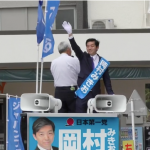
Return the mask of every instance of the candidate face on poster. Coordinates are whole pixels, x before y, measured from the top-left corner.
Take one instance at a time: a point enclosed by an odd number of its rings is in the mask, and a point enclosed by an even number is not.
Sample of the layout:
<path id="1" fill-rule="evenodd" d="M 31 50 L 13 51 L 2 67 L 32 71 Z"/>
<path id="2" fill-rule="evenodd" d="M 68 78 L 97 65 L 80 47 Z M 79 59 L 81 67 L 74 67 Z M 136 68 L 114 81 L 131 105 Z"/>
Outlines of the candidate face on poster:
<path id="1" fill-rule="evenodd" d="M 54 122 L 49 119 L 45 117 L 41 117 L 37 119 L 33 122 L 32 129 L 34 139 L 38 142 L 37 143 L 36 148 L 33 149 L 38 150 L 44 149 L 48 150 L 58 150 L 58 147 L 56 147 L 52 146 L 52 144 L 54 140 L 55 130 L 55 126 Z"/>

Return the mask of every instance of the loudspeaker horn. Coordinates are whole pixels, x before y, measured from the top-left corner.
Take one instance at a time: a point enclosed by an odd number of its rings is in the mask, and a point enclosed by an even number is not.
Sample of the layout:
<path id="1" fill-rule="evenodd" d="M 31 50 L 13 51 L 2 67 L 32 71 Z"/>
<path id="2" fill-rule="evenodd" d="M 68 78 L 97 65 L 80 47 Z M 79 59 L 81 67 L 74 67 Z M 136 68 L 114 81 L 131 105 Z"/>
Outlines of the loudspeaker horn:
<path id="1" fill-rule="evenodd" d="M 88 109 L 90 109 L 90 112 L 93 112 L 92 108 L 93 109 L 97 112 L 118 112 L 122 113 L 120 112 L 125 112 L 126 110 L 127 99 L 126 98 L 124 95 L 96 95 L 95 98 L 90 99 L 88 102 Z"/>
<path id="2" fill-rule="evenodd" d="M 52 111 L 57 113 L 60 108 L 62 107 L 62 103 L 61 100 L 57 99 L 52 96 L 48 94 L 42 93 L 25 93 L 21 95 L 20 106 L 22 111 Z"/>

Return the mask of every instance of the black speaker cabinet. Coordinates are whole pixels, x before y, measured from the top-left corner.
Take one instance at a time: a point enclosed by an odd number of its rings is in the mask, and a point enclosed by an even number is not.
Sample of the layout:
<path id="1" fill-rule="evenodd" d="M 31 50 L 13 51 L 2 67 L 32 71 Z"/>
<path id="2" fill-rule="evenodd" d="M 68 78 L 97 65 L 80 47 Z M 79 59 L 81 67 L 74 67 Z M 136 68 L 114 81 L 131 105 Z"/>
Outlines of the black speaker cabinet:
<path id="1" fill-rule="evenodd" d="M 145 141 L 144 139 L 145 143 L 145 150 L 150 150 L 150 126 L 145 126 Z"/>

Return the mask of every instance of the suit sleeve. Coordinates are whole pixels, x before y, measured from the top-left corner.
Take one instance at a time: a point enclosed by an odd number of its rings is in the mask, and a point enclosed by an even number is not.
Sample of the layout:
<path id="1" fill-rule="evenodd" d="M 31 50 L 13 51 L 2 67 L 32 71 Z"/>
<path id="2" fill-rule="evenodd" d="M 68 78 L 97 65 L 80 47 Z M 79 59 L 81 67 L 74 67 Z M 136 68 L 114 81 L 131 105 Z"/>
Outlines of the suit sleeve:
<path id="1" fill-rule="evenodd" d="M 57 147 L 52 146 L 53 150 L 59 150 L 59 148 Z"/>
<path id="2" fill-rule="evenodd" d="M 114 94 L 114 92 L 113 92 L 110 78 L 108 69 L 108 67 L 103 75 L 103 79 L 106 90 L 108 94 Z"/>
<path id="3" fill-rule="evenodd" d="M 74 38 L 70 39 L 69 40 L 72 48 L 79 60 L 81 60 L 83 56 L 83 52 L 79 46 L 77 44 Z"/>

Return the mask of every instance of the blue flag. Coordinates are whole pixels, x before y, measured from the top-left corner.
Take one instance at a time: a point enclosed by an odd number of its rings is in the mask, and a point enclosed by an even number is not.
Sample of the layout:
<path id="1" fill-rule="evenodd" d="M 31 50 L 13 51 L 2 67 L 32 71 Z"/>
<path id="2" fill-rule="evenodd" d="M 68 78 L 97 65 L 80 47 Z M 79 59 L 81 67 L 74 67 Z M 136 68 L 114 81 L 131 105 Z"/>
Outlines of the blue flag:
<path id="1" fill-rule="evenodd" d="M 54 45 L 55 41 L 54 43 L 54 40 L 51 29 L 52 29 L 52 26 L 54 22 L 55 18 L 56 17 L 59 6 L 60 1 L 55 0 L 53 1 L 47 1 L 46 16 L 46 23 L 45 30 L 44 41 L 43 45 L 42 58 L 43 58 L 53 53 Z"/>
<path id="2" fill-rule="evenodd" d="M 21 136 L 21 132 L 20 127 L 21 117 L 20 115 L 22 112 L 20 108 L 20 98 L 18 98 L 10 97 L 8 101 L 8 141 L 7 150 L 16 150 L 16 149 L 20 150 L 24 150 L 24 148 Z"/>
<path id="3" fill-rule="evenodd" d="M 39 45 L 42 41 L 44 37 L 45 28 L 45 24 L 44 17 L 42 9 L 43 1 L 44 0 L 40 1 L 42 0 L 39 0 L 38 11 L 37 25 L 36 30 L 37 38 L 37 42 Z"/>

